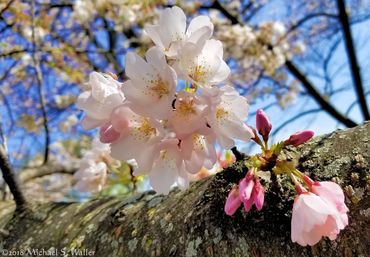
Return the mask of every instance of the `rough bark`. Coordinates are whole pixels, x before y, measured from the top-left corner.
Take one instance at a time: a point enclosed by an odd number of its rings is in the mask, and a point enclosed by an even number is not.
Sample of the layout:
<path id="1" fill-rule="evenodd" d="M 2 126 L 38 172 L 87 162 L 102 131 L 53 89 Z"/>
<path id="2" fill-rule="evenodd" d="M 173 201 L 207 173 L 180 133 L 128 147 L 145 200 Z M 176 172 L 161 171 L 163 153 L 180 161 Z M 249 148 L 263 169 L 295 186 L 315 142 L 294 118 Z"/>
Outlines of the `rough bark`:
<path id="1" fill-rule="evenodd" d="M 203 256 L 231 256 L 336 256 L 368 256 L 370 249 L 370 175 L 369 171 L 370 155 L 370 122 L 364 125 L 315 138 L 298 149 L 292 148 L 286 149 L 282 158 L 288 158 L 297 161 L 300 170 L 307 173 L 316 180 L 334 180 L 344 188 L 349 209 L 350 224 L 339 236 L 335 242 L 325 239 L 313 247 L 302 247 L 290 241 L 290 220 L 294 189 L 282 180 L 278 180 L 283 186 L 279 192 L 269 192 L 266 197 L 264 209 L 260 212 L 253 211 L 247 214 L 240 209 L 233 218 L 224 214 L 223 207 L 226 196 L 233 183 L 241 178 L 242 161 L 216 175 L 192 184 L 188 191 L 173 190 L 168 196 L 156 195 L 150 192 L 128 199 L 110 198 L 98 199 L 83 203 L 52 203 L 35 206 L 33 214 L 25 213 L 21 214 L 13 212 L 13 204 L 5 203 L 0 204 L 0 228 L 3 239 L 0 248 L 8 250 L 33 249 L 58 251 L 58 256 L 62 256 L 62 250 L 76 249 L 94 251 L 94 256 L 102 257 L 117 256 L 184 256 L 188 257 Z"/>

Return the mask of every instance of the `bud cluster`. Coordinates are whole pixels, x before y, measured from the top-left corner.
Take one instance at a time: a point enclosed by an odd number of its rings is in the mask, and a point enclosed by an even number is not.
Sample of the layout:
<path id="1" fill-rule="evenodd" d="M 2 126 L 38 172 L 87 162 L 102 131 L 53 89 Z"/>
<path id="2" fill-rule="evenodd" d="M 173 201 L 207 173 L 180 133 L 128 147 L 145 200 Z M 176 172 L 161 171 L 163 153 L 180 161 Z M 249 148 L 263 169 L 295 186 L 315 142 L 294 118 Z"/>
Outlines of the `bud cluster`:
<path id="1" fill-rule="evenodd" d="M 306 175 L 297 170 L 292 162 L 278 160 L 279 155 L 284 147 L 290 145 L 297 147 L 312 138 L 314 134 L 313 131 L 308 130 L 296 133 L 290 136 L 288 140 L 272 145 L 270 148 L 268 144 L 269 137 L 272 127 L 271 123 L 263 110 L 258 110 L 256 116 L 256 129 L 251 128 L 254 134 L 252 140 L 262 147 L 262 154 L 253 156 L 246 165 L 249 169 L 244 178 L 239 181 L 239 184 L 234 186 L 229 193 L 225 205 L 225 214 L 232 216 L 243 202 L 245 212 L 250 212 L 253 203 L 258 211 L 262 209 L 264 202 L 264 188 L 261 184 L 258 175 L 258 171 L 270 171 L 272 176 L 282 175 L 286 175 L 290 176 L 298 193 L 294 202 L 291 227 L 291 235 L 292 241 L 304 246 L 317 244 L 323 236 L 329 237 L 332 241 L 336 238 L 340 231 L 348 225 L 347 207 L 344 202 L 344 196 L 343 192 L 339 186 L 333 182 L 316 182 L 312 180 Z M 306 186 L 305 188 L 301 183 L 302 181 Z M 262 136 L 262 140 L 258 137 Z"/>

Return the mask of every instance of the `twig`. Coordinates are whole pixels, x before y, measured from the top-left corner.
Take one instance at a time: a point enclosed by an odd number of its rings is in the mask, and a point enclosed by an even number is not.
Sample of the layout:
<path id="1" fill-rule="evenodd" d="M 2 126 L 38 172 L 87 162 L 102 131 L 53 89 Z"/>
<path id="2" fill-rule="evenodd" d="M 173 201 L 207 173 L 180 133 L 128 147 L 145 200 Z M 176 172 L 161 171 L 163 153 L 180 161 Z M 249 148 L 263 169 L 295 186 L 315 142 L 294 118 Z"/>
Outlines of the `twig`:
<path id="1" fill-rule="evenodd" d="M 363 116 L 365 120 L 370 120 L 370 113 L 368 108 L 364 90 L 360 72 L 360 70 L 355 50 L 355 45 L 354 47 L 353 39 L 349 22 L 349 19 L 345 8 L 345 4 L 344 0 L 337 0 L 337 4 L 339 12 L 339 19 L 342 25 L 343 32 L 346 45 L 347 55 L 349 59 L 354 87 L 357 95 L 358 100 Z"/>
<path id="2" fill-rule="evenodd" d="M 341 122 L 343 124 L 348 127 L 354 127 L 358 124 L 352 120 L 341 113 L 331 104 L 325 99 L 309 80 L 292 62 L 288 61 L 285 62 L 286 66 L 291 73 L 299 80 L 307 91 L 320 106 L 333 117 L 337 120 Z"/>
<path id="3" fill-rule="evenodd" d="M 10 0 L 5 6 L 4 8 L 0 10 L 0 16 L 2 16 L 5 11 L 9 9 L 10 5 L 16 0 Z"/>
<path id="4" fill-rule="evenodd" d="M 244 159 L 244 154 L 240 152 L 239 151 L 235 146 L 231 148 L 231 150 L 234 155 L 236 159 L 236 161 L 239 161 Z"/>

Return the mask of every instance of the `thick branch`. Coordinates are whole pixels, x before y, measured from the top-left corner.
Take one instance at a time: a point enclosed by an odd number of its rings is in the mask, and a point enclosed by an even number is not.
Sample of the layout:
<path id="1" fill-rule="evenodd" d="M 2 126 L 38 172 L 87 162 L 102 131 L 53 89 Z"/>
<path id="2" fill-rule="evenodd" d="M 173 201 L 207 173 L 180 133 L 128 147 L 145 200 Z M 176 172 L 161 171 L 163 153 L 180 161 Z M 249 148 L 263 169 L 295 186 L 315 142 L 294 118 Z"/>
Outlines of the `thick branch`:
<path id="1" fill-rule="evenodd" d="M 316 180 L 323 181 L 336 180 L 344 190 L 349 211 L 350 223 L 339 235 L 335 242 L 325 238 L 313 247 L 303 247 L 291 242 L 290 231 L 291 211 L 295 195 L 293 187 L 289 187 L 281 176 L 276 182 L 283 186 L 280 191 L 270 191 L 271 183 L 267 181 L 263 184 L 267 190 L 264 207 L 259 213 L 253 209 L 247 214 L 240 208 L 232 218 L 225 214 L 223 208 L 228 192 L 245 174 L 245 167 L 242 161 L 216 175 L 192 184 L 190 189 L 184 191 L 174 190 L 167 196 L 159 195 L 149 192 L 124 199 L 120 197 L 95 199 L 84 203 L 52 203 L 39 205 L 32 214 L 21 216 L 15 215 L 9 223 L 11 216 L 5 203 L 0 202 L 0 229 L 10 233 L 4 233 L 0 246 L 4 249 L 59 249 L 59 254 L 53 256 L 62 256 L 61 249 L 68 251 L 74 249 L 94 251 L 90 256 L 103 257 L 168 257 L 235 257 L 240 256 L 309 257 L 366 256 L 370 249 L 370 229 L 368 225 L 370 205 L 370 197 L 367 180 L 370 164 L 370 145 L 368 141 L 370 134 L 370 123 L 355 128 L 341 131 L 315 138 L 299 148 L 289 148 L 284 150 L 282 158 L 293 160 L 300 164 L 298 168 Z"/>
<path id="2" fill-rule="evenodd" d="M 291 62 L 290 61 L 286 61 L 286 66 L 291 73 L 300 81 L 307 91 L 320 106 L 334 118 L 340 122 L 344 125 L 348 127 L 353 127 L 357 125 L 354 121 L 349 118 L 345 116 L 341 113 L 323 97 L 320 93 L 303 73 Z"/>
<path id="3" fill-rule="evenodd" d="M 15 179 L 14 173 L 11 166 L 6 153 L 4 147 L 0 145 L 0 168 L 2 172 L 4 180 L 8 186 L 13 196 L 16 203 L 17 209 L 21 210 L 25 208 L 26 206 L 26 201 L 22 193 L 16 180 Z"/>
<path id="4" fill-rule="evenodd" d="M 346 46 L 347 53 L 350 63 L 351 70 L 354 86 L 362 113 L 365 120 L 370 120 L 370 115 L 368 107 L 361 77 L 360 70 L 356 54 L 348 16 L 347 14 L 344 0 L 337 0 L 337 4 L 339 12 L 339 19 L 342 25 Z"/>

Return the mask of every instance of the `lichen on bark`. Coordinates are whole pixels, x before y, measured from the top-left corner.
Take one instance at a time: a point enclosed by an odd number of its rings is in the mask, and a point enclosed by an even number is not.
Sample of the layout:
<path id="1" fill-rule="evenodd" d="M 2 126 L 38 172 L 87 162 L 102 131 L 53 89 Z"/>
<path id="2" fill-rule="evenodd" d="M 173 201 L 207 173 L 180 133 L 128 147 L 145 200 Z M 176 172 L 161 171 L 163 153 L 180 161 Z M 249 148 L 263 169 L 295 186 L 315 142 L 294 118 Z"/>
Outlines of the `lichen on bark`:
<path id="1" fill-rule="evenodd" d="M 223 207 L 228 192 L 234 183 L 238 182 L 245 170 L 242 160 L 218 174 L 195 183 L 186 191 L 174 190 L 167 196 L 159 195 L 149 192 L 126 199 L 114 198 L 95 199 L 85 203 L 49 203 L 34 206 L 33 213 L 13 214 L 13 207 L 7 203 L 1 203 L 0 220 L 0 228 L 10 233 L 2 236 L 0 249 L 25 249 L 29 248 L 46 249 L 76 249 L 94 251 L 94 256 L 102 257 L 111 256 L 182 256 L 186 257 L 203 256 L 225 257 L 248 256 L 367 256 L 370 251 L 370 228 L 368 224 L 370 217 L 370 177 L 369 173 L 370 153 L 370 122 L 352 129 L 340 130 L 328 135 L 317 137 L 297 149 L 292 147 L 285 149 L 282 158 L 296 162 L 300 170 L 307 173 L 316 180 L 334 180 L 343 187 L 346 195 L 346 202 L 349 207 L 350 224 L 335 241 L 325 239 L 313 247 L 302 247 L 290 241 L 290 220 L 294 189 L 284 182 L 285 178 L 278 179 L 281 186 L 280 191 L 268 191 L 262 212 L 253 211 L 246 213 L 240 210 L 232 218 L 224 214 Z M 266 180 L 265 187 L 271 187 Z"/>

